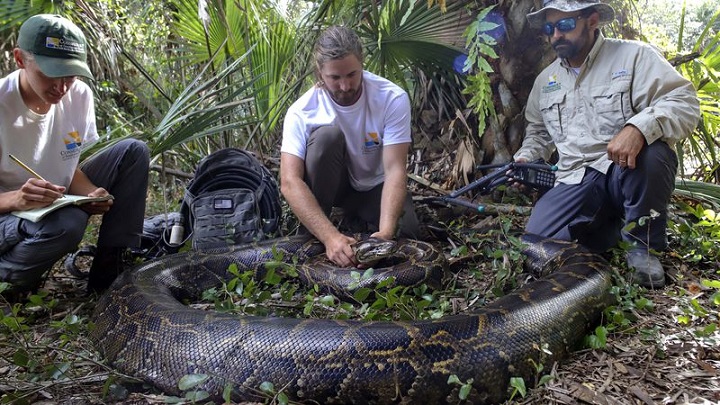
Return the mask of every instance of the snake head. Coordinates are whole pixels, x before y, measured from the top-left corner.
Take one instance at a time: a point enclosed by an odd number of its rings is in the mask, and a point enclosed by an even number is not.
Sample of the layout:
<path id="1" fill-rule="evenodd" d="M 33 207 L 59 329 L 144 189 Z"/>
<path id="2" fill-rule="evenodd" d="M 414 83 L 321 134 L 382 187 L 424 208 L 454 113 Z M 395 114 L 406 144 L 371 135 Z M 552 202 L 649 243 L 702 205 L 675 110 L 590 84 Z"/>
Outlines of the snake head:
<path id="1" fill-rule="evenodd" d="M 358 242 L 352 245 L 356 260 L 360 263 L 364 264 L 373 263 L 381 259 L 385 258 L 394 254 L 397 249 L 397 242 L 393 240 L 388 240 L 372 237 Z"/>

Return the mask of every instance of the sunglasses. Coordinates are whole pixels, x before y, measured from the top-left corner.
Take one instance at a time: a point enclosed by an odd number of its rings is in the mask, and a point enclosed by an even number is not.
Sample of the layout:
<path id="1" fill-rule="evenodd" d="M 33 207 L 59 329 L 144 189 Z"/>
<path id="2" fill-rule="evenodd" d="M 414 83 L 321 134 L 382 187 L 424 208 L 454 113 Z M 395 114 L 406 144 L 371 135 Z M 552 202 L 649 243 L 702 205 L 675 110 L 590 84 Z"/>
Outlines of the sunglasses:
<path id="1" fill-rule="evenodd" d="M 555 24 L 548 22 L 543 25 L 543 33 L 547 36 L 553 36 L 555 29 L 562 33 L 566 33 L 571 31 L 576 28 L 576 20 L 583 18 L 580 14 L 578 16 L 561 19 L 554 23 Z"/>

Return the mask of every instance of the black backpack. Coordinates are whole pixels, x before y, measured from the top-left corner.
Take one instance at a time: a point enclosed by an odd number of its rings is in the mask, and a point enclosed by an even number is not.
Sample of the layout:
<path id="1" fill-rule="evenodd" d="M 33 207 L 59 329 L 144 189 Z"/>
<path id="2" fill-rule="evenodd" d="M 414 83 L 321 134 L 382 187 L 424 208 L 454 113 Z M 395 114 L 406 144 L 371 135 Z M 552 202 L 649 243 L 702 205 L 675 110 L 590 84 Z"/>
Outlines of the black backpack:
<path id="1" fill-rule="evenodd" d="M 281 224 L 281 210 L 279 190 L 275 177 L 260 161 L 247 151 L 235 148 L 225 148 L 217 151 L 202 159 L 197 167 L 193 178 L 186 188 L 180 211 L 185 235 L 192 238 L 192 249 L 204 250 L 262 240 L 275 235 Z"/>
<path id="2" fill-rule="evenodd" d="M 226 148 L 213 153 L 201 160 L 191 181 L 188 185 L 179 212 L 155 215 L 144 220 L 141 247 L 131 249 L 131 258 L 152 259 L 168 254 L 177 253 L 187 240 L 192 238 L 192 249 L 205 250 L 262 240 L 277 234 L 281 223 L 281 209 L 279 191 L 276 179 L 262 163 L 247 151 L 234 148 Z M 95 256 L 95 245 L 88 245 L 67 256 L 63 264 L 70 274 L 83 278 L 87 277 L 87 273 L 77 267 L 76 259 L 82 256 Z M 179 235 L 175 235 L 176 228 L 182 229 Z"/>

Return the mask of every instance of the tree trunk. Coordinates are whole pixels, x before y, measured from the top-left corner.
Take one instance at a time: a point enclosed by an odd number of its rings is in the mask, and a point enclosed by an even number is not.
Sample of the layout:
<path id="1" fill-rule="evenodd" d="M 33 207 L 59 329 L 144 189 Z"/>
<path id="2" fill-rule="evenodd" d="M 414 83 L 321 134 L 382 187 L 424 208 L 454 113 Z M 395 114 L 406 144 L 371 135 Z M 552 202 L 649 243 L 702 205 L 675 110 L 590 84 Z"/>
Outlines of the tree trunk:
<path id="1" fill-rule="evenodd" d="M 555 58 L 554 52 L 550 52 L 546 41 L 537 30 L 530 27 L 525 16 L 539 6 L 542 2 L 531 0 L 504 1 L 500 0 L 495 11 L 503 18 L 496 20 L 503 25 L 503 35 L 497 38 L 499 59 L 492 62 L 495 72 L 492 76 L 495 99 L 495 110 L 497 114 L 497 121 L 488 123 L 487 129 L 482 136 L 483 163 L 501 163 L 511 161 L 513 154 L 520 148 L 525 132 L 524 107 L 536 76 L 546 66 Z"/>

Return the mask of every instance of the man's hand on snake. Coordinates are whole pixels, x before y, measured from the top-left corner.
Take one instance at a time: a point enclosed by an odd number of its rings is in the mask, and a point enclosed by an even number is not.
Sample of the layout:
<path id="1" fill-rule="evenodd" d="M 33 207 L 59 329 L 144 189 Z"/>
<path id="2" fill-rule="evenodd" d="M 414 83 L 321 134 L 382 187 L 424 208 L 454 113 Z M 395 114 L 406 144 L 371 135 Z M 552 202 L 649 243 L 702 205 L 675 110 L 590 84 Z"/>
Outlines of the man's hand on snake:
<path id="1" fill-rule="evenodd" d="M 340 267 L 354 267 L 358 265 L 352 246 L 353 244 L 357 243 L 357 240 L 349 236 L 339 233 L 335 236 L 334 236 L 324 243 L 328 259 Z"/>

